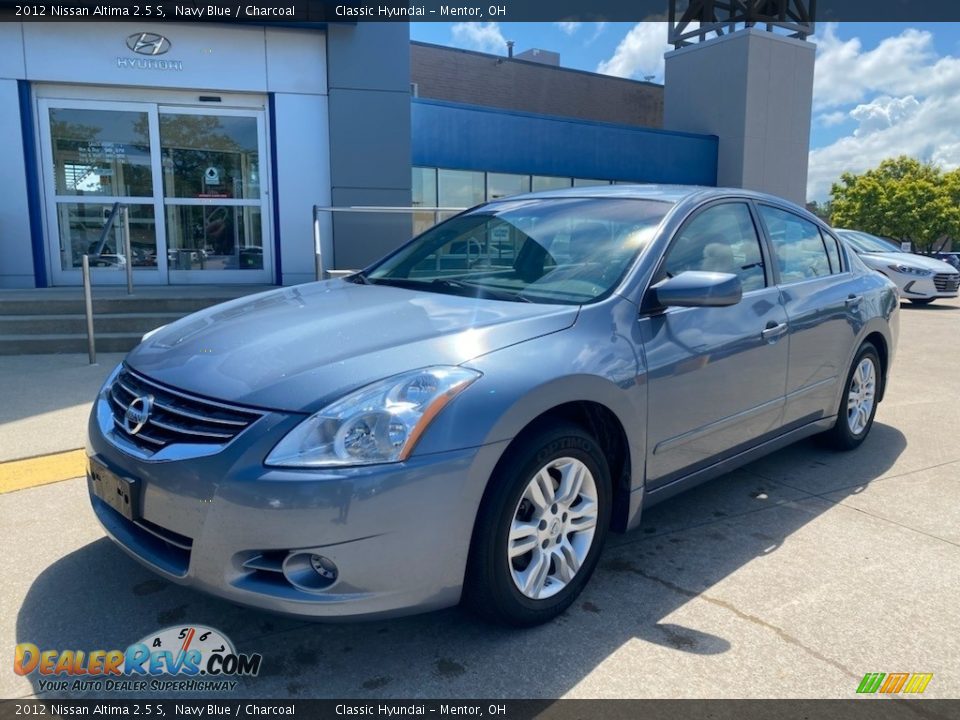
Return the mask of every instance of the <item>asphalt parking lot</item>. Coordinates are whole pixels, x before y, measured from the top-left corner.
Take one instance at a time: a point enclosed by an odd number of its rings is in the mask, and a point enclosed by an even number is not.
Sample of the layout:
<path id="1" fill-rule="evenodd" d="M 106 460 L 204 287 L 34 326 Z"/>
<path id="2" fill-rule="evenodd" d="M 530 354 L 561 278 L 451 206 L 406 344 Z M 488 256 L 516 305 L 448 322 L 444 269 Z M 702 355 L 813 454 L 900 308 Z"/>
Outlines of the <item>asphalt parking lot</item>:
<path id="1" fill-rule="evenodd" d="M 76 479 L 0 494 L 0 513 L 7 569 L 0 593 L 0 646 L 11 654 L 16 643 L 31 642 L 42 648 L 119 648 L 171 624 L 200 623 L 223 630 L 241 651 L 264 654 L 261 675 L 240 682 L 236 697 L 416 697 L 553 698 L 560 697 L 849 698 L 867 672 L 933 672 L 924 696 L 960 698 L 960 406 L 960 301 L 939 302 L 927 307 L 903 306 L 897 362 L 870 438 L 856 453 L 836 454 L 807 440 L 649 510 L 639 531 L 611 537 L 596 575 L 579 601 L 554 623 L 523 632 L 487 626 L 459 609 L 396 620 L 334 625 L 305 623 L 243 609 L 160 580 L 124 555 L 104 537 L 89 508 L 84 481 Z M 39 694 L 36 678 L 14 675 L 9 656 L 0 667 L 0 697 L 20 698 Z"/>

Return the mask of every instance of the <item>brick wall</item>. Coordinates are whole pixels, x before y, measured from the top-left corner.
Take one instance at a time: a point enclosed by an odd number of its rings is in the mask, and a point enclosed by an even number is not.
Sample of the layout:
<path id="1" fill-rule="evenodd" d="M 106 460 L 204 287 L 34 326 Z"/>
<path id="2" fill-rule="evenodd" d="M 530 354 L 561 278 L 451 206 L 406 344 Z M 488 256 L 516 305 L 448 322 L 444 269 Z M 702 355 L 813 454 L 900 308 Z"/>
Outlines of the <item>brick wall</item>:
<path id="1" fill-rule="evenodd" d="M 413 42 L 411 46 L 411 82 L 418 84 L 418 97 L 493 107 L 541 114 L 656 128 L 662 127 L 663 109 L 663 86 L 545 65 L 537 63 L 423 43 Z"/>

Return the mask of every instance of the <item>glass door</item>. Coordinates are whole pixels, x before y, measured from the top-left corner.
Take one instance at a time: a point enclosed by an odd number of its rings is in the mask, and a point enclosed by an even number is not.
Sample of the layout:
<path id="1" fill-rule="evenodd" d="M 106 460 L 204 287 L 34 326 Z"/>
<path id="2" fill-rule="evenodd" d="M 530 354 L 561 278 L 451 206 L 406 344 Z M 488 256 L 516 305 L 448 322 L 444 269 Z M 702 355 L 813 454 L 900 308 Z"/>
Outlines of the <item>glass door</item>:
<path id="1" fill-rule="evenodd" d="M 41 100 L 39 104 L 42 150 L 45 168 L 48 232 L 54 284 L 80 284 L 81 256 L 89 253 L 95 284 L 120 284 L 125 282 L 127 262 L 133 265 L 135 284 L 154 284 L 166 282 L 166 256 L 162 249 L 163 219 L 156 199 L 160 178 L 155 157 L 158 143 L 155 106 L 141 103 Z M 126 253 L 124 243 L 125 224 L 119 213 L 110 231 L 103 232 L 114 205 L 119 202 L 127 207 L 131 247 L 130 258 Z"/>
<path id="2" fill-rule="evenodd" d="M 272 246 L 265 208 L 268 175 L 262 164 L 266 155 L 263 111 L 198 108 L 160 107 L 158 116 L 164 221 L 170 281 L 176 283 L 254 282 L 267 283 L 272 282 Z"/>

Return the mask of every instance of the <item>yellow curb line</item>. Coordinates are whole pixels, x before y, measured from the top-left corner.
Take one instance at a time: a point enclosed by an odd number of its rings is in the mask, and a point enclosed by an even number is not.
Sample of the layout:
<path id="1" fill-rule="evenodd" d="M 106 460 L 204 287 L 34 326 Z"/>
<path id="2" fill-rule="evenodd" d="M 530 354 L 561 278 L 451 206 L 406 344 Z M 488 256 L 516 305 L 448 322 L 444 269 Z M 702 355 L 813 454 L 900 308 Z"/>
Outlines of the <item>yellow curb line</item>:
<path id="1" fill-rule="evenodd" d="M 21 460 L 0 463 L 0 494 L 6 493 L 84 476 L 86 472 L 86 454 L 84 450 L 74 450 Z"/>

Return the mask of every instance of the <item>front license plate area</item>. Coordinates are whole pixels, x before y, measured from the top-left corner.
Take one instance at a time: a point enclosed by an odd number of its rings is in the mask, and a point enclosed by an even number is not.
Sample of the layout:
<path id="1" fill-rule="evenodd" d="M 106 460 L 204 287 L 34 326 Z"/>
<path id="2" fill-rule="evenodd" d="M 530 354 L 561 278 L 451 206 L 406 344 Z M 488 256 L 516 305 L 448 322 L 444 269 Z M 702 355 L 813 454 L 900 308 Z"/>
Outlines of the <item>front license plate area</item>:
<path id="1" fill-rule="evenodd" d="M 93 494 L 130 521 L 140 518 L 140 484 L 137 480 L 122 478 L 117 475 L 98 462 L 90 459 L 90 473 Z"/>

